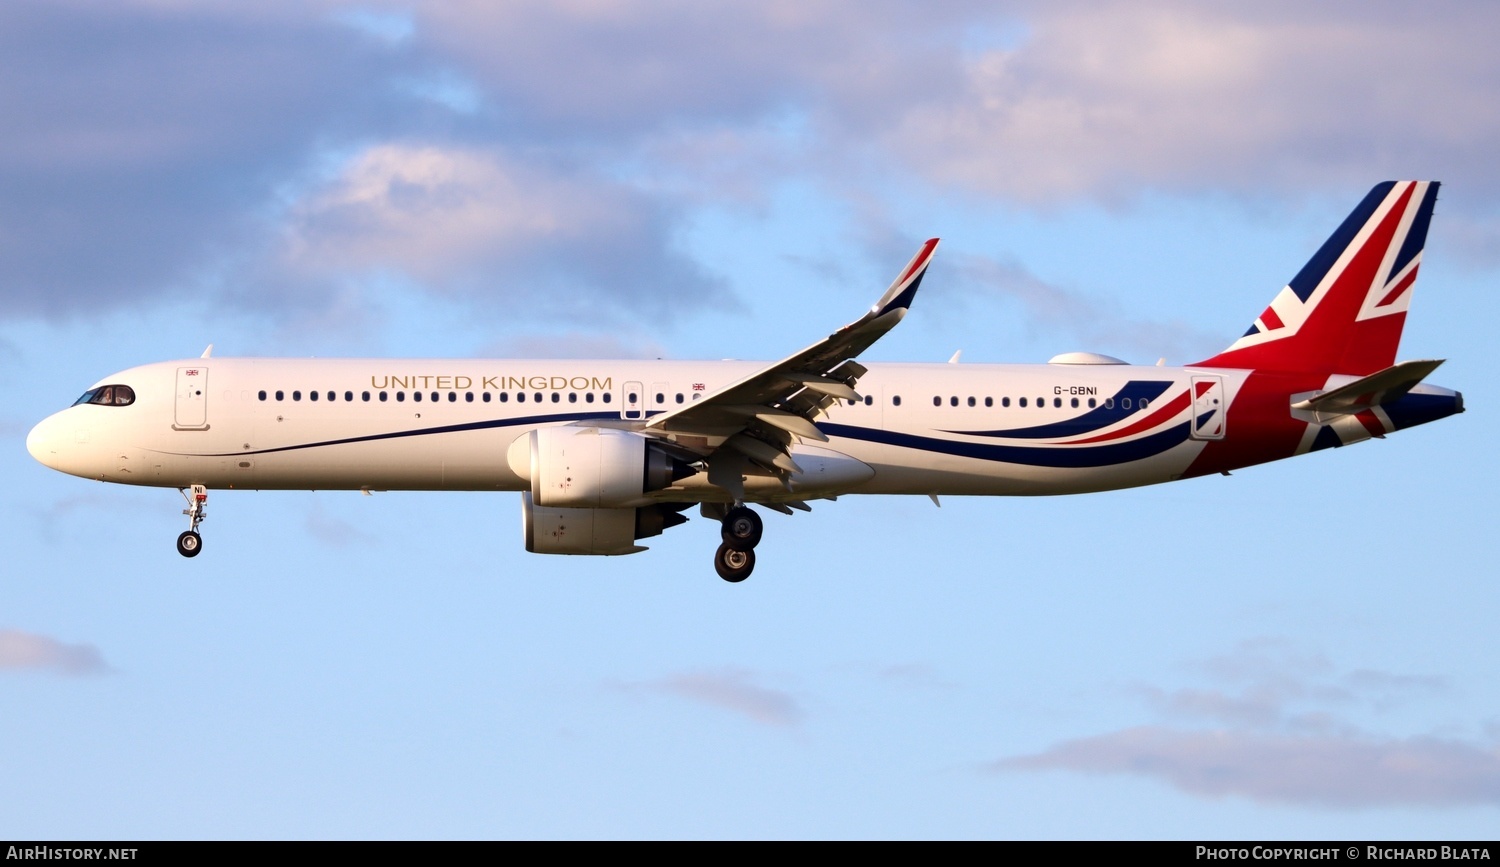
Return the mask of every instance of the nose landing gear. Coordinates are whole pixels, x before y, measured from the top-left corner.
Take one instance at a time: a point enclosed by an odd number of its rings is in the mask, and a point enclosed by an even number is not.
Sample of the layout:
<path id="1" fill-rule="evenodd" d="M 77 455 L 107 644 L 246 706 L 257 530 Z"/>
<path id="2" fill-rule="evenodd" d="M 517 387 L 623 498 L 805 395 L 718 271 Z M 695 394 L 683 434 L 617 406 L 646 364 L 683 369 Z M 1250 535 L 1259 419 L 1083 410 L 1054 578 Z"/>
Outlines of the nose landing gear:
<path id="1" fill-rule="evenodd" d="M 731 583 L 738 583 L 748 578 L 755 566 L 754 548 L 762 538 L 763 524 L 758 514 L 742 505 L 736 505 L 727 512 L 722 520 L 721 531 L 722 542 L 715 555 L 715 568 L 720 577 Z"/>
<path id="2" fill-rule="evenodd" d="M 180 534 L 177 540 L 177 550 L 182 556 L 191 558 L 201 552 L 202 542 L 198 527 L 206 516 L 207 491 L 205 485 L 194 485 L 189 489 L 178 489 L 190 507 L 183 510 L 183 514 L 190 518 L 190 529 Z"/>

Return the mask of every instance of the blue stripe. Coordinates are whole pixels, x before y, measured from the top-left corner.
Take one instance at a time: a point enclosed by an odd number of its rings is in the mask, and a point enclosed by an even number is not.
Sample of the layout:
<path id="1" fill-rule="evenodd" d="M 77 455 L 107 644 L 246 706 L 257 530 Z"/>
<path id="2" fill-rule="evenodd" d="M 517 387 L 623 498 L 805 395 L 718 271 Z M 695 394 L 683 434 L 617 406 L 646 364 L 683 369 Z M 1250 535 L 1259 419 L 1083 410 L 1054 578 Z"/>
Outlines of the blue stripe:
<path id="1" fill-rule="evenodd" d="M 922 270 L 900 294 L 880 310 L 876 315 L 879 316 L 896 309 L 908 309 L 926 273 L 925 263 Z"/>
<path id="2" fill-rule="evenodd" d="M 818 427 L 831 437 L 851 439 L 970 458 L 1023 465 L 1062 468 L 1079 468 L 1105 466 L 1140 460 L 1158 455 L 1187 440 L 1189 425 L 1184 423 L 1153 435 L 1130 441 L 1089 446 L 1010 446 L 949 440 L 832 423 L 820 423 Z"/>
<path id="3" fill-rule="evenodd" d="M 1126 409 L 1122 407 L 1123 400 L 1128 399 L 1138 408 L 1140 400 L 1155 400 L 1172 385 L 1172 381 L 1130 381 L 1109 399 L 1114 402 L 1114 406 L 1101 406 L 1075 418 L 1044 425 L 1004 430 L 976 431 L 944 430 L 943 432 L 964 435 L 1026 439 L 1059 438 L 1089 433 L 1117 423 L 1136 413 L 1139 409 Z"/>
<path id="4" fill-rule="evenodd" d="M 1387 283 L 1403 270 L 1423 249 L 1433 213 L 1438 190 L 1440 183 L 1432 182 L 1428 187 L 1414 219 L 1393 266 L 1387 277 Z"/>
<path id="5" fill-rule="evenodd" d="M 1451 395 L 1408 393 L 1395 402 L 1385 404 L 1381 407 L 1390 419 L 1395 429 L 1400 430 L 1437 420 L 1463 411 L 1461 395 Z"/>
<path id="6" fill-rule="evenodd" d="M 1304 303 L 1308 301 L 1311 295 L 1361 229 L 1373 215 L 1381 203 L 1394 187 L 1396 182 L 1388 181 L 1376 185 L 1293 279 L 1288 285 Z"/>
<path id="7" fill-rule="evenodd" d="M 1343 445 L 1342 441 L 1331 426 L 1323 426 L 1316 435 L 1313 443 L 1308 450 L 1311 452 L 1331 447 L 1337 448 Z"/>
<path id="8" fill-rule="evenodd" d="M 593 419 L 619 419 L 619 411 L 609 412 L 590 412 L 566 413 L 505 419 L 496 419 L 368 435 L 263 449 L 219 454 L 197 455 L 207 457 L 228 457 L 271 454 L 282 452 L 392 439 L 481 430 Z"/>

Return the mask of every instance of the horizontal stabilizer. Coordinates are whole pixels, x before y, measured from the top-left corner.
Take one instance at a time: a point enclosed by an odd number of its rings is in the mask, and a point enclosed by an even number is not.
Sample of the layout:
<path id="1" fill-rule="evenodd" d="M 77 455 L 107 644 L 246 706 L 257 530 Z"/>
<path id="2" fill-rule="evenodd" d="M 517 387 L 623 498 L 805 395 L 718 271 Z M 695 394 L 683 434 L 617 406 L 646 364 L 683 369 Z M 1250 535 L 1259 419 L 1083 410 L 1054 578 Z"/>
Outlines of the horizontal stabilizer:
<path id="1" fill-rule="evenodd" d="M 1337 387 L 1294 402 L 1291 408 L 1295 411 L 1311 413 L 1314 421 L 1321 423 L 1332 417 L 1351 414 L 1399 400 L 1442 364 L 1444 360 L 1421 360 L 1401 363 Z"/>

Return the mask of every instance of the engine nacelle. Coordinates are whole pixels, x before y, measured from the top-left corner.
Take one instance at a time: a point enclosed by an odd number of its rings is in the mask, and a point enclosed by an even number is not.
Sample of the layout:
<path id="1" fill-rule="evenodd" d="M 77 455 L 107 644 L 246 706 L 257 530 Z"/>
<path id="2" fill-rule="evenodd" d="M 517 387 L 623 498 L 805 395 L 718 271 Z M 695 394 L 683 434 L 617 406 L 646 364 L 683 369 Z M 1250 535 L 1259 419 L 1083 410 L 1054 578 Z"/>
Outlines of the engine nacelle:
<path id="1" fill-rule="evenodd" d="M 536 507 L 610 509 L 637 506 L 645 494 L 668 487 L 675 481 L 696 473 L 694 467 L 671 456 L 640 434 L 618 429 L 567 425 L 537 429 L 513 443 L 506 457 L 513 472 L 531 481 L 531 494 Z"/>
<path id="2" fill-rule="evenodd" d="M 636 508 L 565 508 L 537 506 L 530 492 L 522 492 L 523 537 L 526 550 L 533 553 L 587 555 L 621 555 L 647 550 L 633 543 L 638 539 L 658 535 L 666 528 L 688 520 L 678 512 L 690 504 L 657 504 Z"/>

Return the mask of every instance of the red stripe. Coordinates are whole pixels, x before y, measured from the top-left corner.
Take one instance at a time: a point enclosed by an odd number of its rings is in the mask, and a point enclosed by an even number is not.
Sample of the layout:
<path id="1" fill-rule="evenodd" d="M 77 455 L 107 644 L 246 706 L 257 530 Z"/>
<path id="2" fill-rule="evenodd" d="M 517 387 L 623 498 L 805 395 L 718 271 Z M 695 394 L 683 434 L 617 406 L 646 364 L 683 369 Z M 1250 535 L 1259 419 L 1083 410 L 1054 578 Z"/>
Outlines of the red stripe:
<path id="1" fill-rule="evenodd" d="M 1410 271 L 1376 306 L 1381 307 L 1391 304 L 1404 292 L 1412 285 L 1416 277 L 1418 267 L 1413 267 Z"/>
<path id="2" fill-rule="evenodd" d="M 923 249 L 918 255 L 906 272 L 901 276 L 901 282 L 904 283 L 925 264 L 939 240 L 935 238 L 927 241 Z"/>
<path id="3" fill-rule="evenodd" d="M 1267 330 L 1272 330 L 1284 327 L 1284 323 L 1277 315 L 1273 308 L 1268 306 L 1261 316 L 1261 320 L 1265 325 Z"/>
<path id="4" fill-rule="evenodd" d="M 1361 422 L 1366 429 L 1370 432 L 1372 436 L 1384 436 L 1387 432 L 1383 424 L 1373 411 L 1369 410 L 1364 410 L 1356 414 L 1356 419 Z"/>
<path id="5" fill-rule="evenodd" d="M 1164 406 L 1145 418 L 1125 428 L 1086 439 L 1069 442 L 1065 445 L 1081 445 L 1121 438 L 1151 428 L 1176 415 L 1190 404 L 1189 394 L 1185 391 Z"/>

